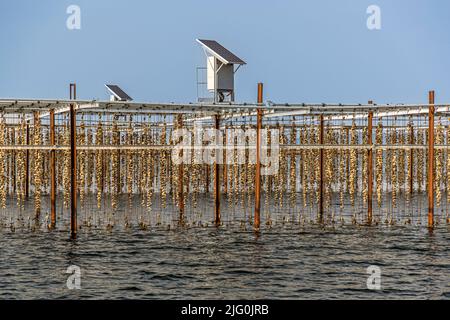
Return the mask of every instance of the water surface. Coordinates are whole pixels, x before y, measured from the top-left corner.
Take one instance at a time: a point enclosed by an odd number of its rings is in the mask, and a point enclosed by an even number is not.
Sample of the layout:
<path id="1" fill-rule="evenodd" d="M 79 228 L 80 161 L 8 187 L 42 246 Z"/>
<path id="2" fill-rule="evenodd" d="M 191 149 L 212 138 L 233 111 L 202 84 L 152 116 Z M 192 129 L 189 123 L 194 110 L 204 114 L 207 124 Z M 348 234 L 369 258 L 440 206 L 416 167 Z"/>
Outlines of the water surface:
<path id="1" fill-rule="evenodd" d="M 12 232 L 5 230 L 0 231 L 0 299 L 253 299 L 334 299 L 338 298 L 355 299 L 450 299 L 450 257 L 448 246 L 450 235 L 448 225 L 441 225 L 431 234 L 422 226 L 382 226 L 372 227 L 356 226 L 322 227 L 311 225 L 304 226 L 280 223 L 257 236 L 251 231 L 230 227 L 218 229 L 213 227 L 180 229 L 151 228 L 144 231 L 134 227 L 124 231 L 84 230 L 75 241 L 68 240 L 67 231 L 41 232 Z M 369 265 L 378 265 L 382 271 L 382 291 L 371 291 L 366 288 L 367 275 L 366 270 Z M 67 277 L 66 270 L 69 265 L 78 265 L 82 272 L 82 290 L 68 290 L 66 286 Z"/>

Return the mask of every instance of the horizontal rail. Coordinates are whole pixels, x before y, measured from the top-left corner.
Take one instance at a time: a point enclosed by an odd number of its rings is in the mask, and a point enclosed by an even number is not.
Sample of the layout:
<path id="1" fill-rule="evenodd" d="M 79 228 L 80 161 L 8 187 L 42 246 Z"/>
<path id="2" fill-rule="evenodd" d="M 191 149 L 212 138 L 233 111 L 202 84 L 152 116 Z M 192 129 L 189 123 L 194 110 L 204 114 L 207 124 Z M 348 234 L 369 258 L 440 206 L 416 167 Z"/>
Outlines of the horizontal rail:
<path id="1" fill-rule="evenodd" d="M 329 112 L 377 111 L 388 110 L 403 110 L 423 108 L 428 108 L 429 104 L 366 104 L 316 103 L 277 103 L 267 102 L 266 104 L 248 103 L 168 103 L 146 102 L 103 101 L 91 100 L 67 100 L 45 99 L 0 99 L 0 111 L 4 113 L 28 113 L 41 110 L 46 110 L 62 108 L 66 108 L 71 104 L 82 105 L 82 108 L 76 108 L 80 111 L 94 110 L 100 112 L 109 112 L 116 111 L 124 113 L 154 111 L 164 113 L 174 113 L 180 111 L 180 113 L 201 112 L 209 111 L 220 113 L 238 112 L 241 110 L 254 110 L 259 109 L 270 110 L 274 112 L 300 112 L 315 113 L 319 114 Z M 438 113 L 440 108 L 447 108 L 441 112 L 448 112 L 450 104 L 435 104 Z"/>
<path id="2" fill-rule="evenodd" d="M 371 150 L 425 150 L 429 147 L 425 145 L 351 145 L 297 145 L 279 145 L 273 144 L 267 147 L 276 148 L 289 151 L 296 150 L 355 150 Z M 122 145 L 118 146 L 108 145 L 83 145 L 81 146 L 77 146 L 77 150 L 89 151 L 102 150 L 168 150 L 172 150 L 177 146 L 157 145 Z M 31 145 L 14 145 L 12 146 L 0 146 L 0 150 L 19 150 L 38 150 L 49 151 L 54 150 L 59 151 L 70 150 L 70 146 Z M 183 148 L 185 150 L 204 150 L 251 149 L 256 149 L 256 145 L 226 145 L 190 146 L 186 146 L 178 145 L 179 148 Z M 446 150 L 450 149 L 450 145 L 435 145 L 434 149 Z"/>

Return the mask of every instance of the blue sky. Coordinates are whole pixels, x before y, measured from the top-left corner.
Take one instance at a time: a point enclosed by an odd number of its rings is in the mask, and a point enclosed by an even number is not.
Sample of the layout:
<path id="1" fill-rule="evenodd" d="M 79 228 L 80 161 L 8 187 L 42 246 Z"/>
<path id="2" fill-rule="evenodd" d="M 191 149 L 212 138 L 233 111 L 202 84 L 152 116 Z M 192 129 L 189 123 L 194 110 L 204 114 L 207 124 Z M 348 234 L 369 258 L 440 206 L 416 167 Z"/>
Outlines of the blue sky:
<path id="1" fill-rule="evenodd" d="M 108 99 L 103 83 L 118 83 L 136 100 L 160 102 L 188 102 L 196 100 L 196 67 L 205 65 L 203 52 L 195 41 L 196 37 L 216 39 L 249 63 L 238 72 L 236 84 L 236 100 L 252 102 L 256 100 L 256 83 L 265 83 L 265 98 L 277 102 L 319 102 L 364 103 L 371 99 L 379 103 L 419 103 L 427 101 L 427 91 L 435 88 L 437 102 L 450 102 L 450 2 L 441 0 L 312 0 L 308 1 L 292 0 L 229 0 L 225 1 L 205 0 L 164 0 L 158 1 L 130 0 L 126 1 L 112 0 L 6 0 L 0 2 L 0 97 L 33 98 L 67 98 L 69 82 L 77 82 L 79 99 Z M 366 28 L 366 8 L 373 3 L 381 8 L 382 30 L 371 31 Z M 66 25 L 66 9 L 71 3 L 81 7 L 81 30 L 67 30 Z"/>

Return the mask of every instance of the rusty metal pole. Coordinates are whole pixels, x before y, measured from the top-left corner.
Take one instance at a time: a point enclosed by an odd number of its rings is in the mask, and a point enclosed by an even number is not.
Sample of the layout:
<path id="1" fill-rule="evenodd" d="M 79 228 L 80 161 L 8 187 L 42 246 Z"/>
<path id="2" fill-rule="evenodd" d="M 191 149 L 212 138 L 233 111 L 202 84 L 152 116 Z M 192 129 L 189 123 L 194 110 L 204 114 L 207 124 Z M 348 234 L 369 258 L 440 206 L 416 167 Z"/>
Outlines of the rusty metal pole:
<path id="1" fill-rule="evenodd" d="M 255 205 L 254 224 L 254 228 L 257 232 L 260 228 L 260 220 L 261 198 L 261 141 L 262 119 L 263 112 L 259 107 L 257 110 L 256 129 L 257 127 L 256 140 L 256 155 L 255 190 Z M 262 105 L 263 101 L 263 84 L 258 82 L 258 90 L 257 103 Z"/>
<path id="2" fill-rule="evenodd" d="M 70 103 L 70 151 L 71 155 L 70 159 L 71 167 L 71 239 L 76 239 L 77 235 L 77 171 L 77 164 L 76 141 L 76 116 L 75 107 L 74 103 Z M 70 84 L 70 91 L 71 99 L 76 99 L 76 84 Z"/>
<path id="3" fill-rule="evenodd" d="M 324 152 L 323 147 L 321 147 L 319 153 L 319 166 L 320 170 L 319 191 L 319 218 L 318 216 L 319 223 L 323 223 L 323 217 L 324 209 L 323 205 L 324 183 Z M 319 119 L 320 123 L 319 124 L 319 144 L 322 146 L 324 143 L 324 118 L 323 114 L 321 114 Z"/>
<path id="4" fill-rule="evenodd" d="M 53 148 L 50 152 L 50 190 L 51 212 L 51 228 L 54 229 L 56 225 L 56 152 Z M 54 109 L 50 109 L 50 142 L 51 146 L 55 147 L 55 116 Z"/>
<path id="5" fill-rule="evenodd" d="M 372 147 L 373 141 L 373 113 L 371 110 L 368 115 L 368 144 L 370 145 L 370 149 L 368 149 L 368 173 L 367 171 L 368 177 L 368 195 L 367 199 L 368 203 L 367 202 L 368 210 L 368 222 L 369 226 L 372 222 L 373 212 L 373 200 L 372 202 L 373 196 L 373 151 Z M 368 104 L 373 104 L 370 100 Z"/>
<path id="6" fill-rule="evenodd" d="M 214 175 L 214 183 L 215 205 L 215 222 L 216 226 L 219 226 L 221 222 L 220 207 L 220 175 L 219 156 L 219 152 L 223 152 L 218 147 L 215 151 Z M 215 118 L 216 140 L 217 147 L 219 146 L 220 143 L 219 138 L 219 134 L 218 130 L 220 129 L 220 121 L 219 116 L 216 115 Z"/>
<path id="7" fill-rule="evenodd" d="M 429 123 L 428 134 L 428 192 L 428 227 L 433 229 L 434 223 L 434 134 L 434 117 L 435 109 L 434 105 L 435 101 L 435 92 L 430 90 L 429 95 L 429 115 L 428 119 Z"/>
<path id="8" fill-rule="evenodd" d="M 184 189 L 183 185 L 184 179 L 184 167 L 183 162 L 182 160 L 180 165 L 179 163 L 178 178 L 178 191 L 177 189 L 178 195 L 180 219 L 180 223 L 183 223 L 184 219 Z M 183 123 L 182 115 L 178 115 L 177 119 L 178 125 L 178 129 L 182 129 Z M 183 150 L 181 150 L 180 153 L 181 158 L 183 158 Z"/>

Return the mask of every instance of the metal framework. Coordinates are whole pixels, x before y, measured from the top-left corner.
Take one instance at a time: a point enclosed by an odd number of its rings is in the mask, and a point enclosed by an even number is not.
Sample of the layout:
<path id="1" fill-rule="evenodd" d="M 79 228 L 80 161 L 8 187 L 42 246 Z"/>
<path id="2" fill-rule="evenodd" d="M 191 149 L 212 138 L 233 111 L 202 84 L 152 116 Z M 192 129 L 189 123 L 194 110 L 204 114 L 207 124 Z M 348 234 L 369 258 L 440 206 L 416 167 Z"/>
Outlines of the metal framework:
<path id="1" fill-rule="evenodd" d="M 58 195 L 63 194 L 62 208 L 70 209 L 70 227 L 72 239 L 76 237 L 78 226 L 77 210 L 92 211 L 106 208 L 104 220 L 112 227 L 121 196 L 127 195 L 129 207 L 136 196 L 150 213 L 158 196 L 158 215 L 167 208 L 170 197 L 179 215 L 179 222 L 188 223 L 187 211 L 198 212 L 199 194 L 209 195 L 210 183 L 214 190 L 213 222 L 217 227 L 224 224 L 224 210 L 230 221 L 230 207 L 235 208 L 239 201 L 245 212 L 252 201 L 254 209 L 246 218 L 256 230 L 260 230 L 262 212 L 269 227 L 273 222 L 269 211 L 280 210 L 295 215 L 298 223 L 313 220 L 320 224 L 337 222 L 346 210 L 352 213 L 352 222 L 362 221 L 367 224 L 392 223 L 401 207 L 408 207 L 410 213 L 406 219 L 410 223 L 422 209 L 419 195 L 426 190 L 428 199 L 427 225 L 430 229 L 442 221 L 449 222 L 447 205 L 450 201 L 450 137 L 449 104 L 435 104 L 433 91 L 429 93 L 429 104 L 392 105 L 362 104 L 263 104 L 263 86 L 259 83 L 257 103 L 197 103 L 179 104 L 76 100 L 76 86 L 71 86 L 71 100 L 44 100 L 0 99 L 0 171 L 6 179 L 0 180 L 0 205 L 4 209 L 15 201 L 21 214 L 31 192 L 34 197 L 36 220 L 41 218 L 41 198 L 49 193 L 50 228 L 57 228 Z M 236 158 L 239 147 L 244 148 L 245 164 L 215 162 L 211 164 L 171 164 L 170 155 L 176 142 L 169 136 L 173 129 L 182 128 L 192 131 L 199 123 L 204 128 L 215 128 L 224 132 L 223 139 L 227 144 L 223 150 L 225 159 Z M 271 152 L 262 148 L 264 129 L 279 129 L 279 170 L 274 176 L 262 176 L 261 152 Z M 235 128 L 256 130 L 255 144 L 248 138 L 241 147 L 230 141 L 229 131 Z M 208 150 L 219 153 L 217 145 L 204 144 L 200 148 L 192 146 L 192 153 Z M 138 225 L 146 229 L 150 223 L 141 212 Z M 95 219 L 92 213 L 83 213 L 86 225 Z M 250 150 L 256 150 L 256 163 L 249 162 Z M 86 204 L 88 196 L 97 204 L 94 209 Z M 225 211 L 222 199 L 227 199 L 229 208 Z M 436 220 L 435 207 L 439 208 L 440 216 Z M 105 204 L 106 198 L 110 200 L 110 206 Z M 333 207 L 332 201 L 340 203 Z M 29 170 L 37 166 L 40 170 Z M 126 223 L 132 218 L 127 216 Z"/>

